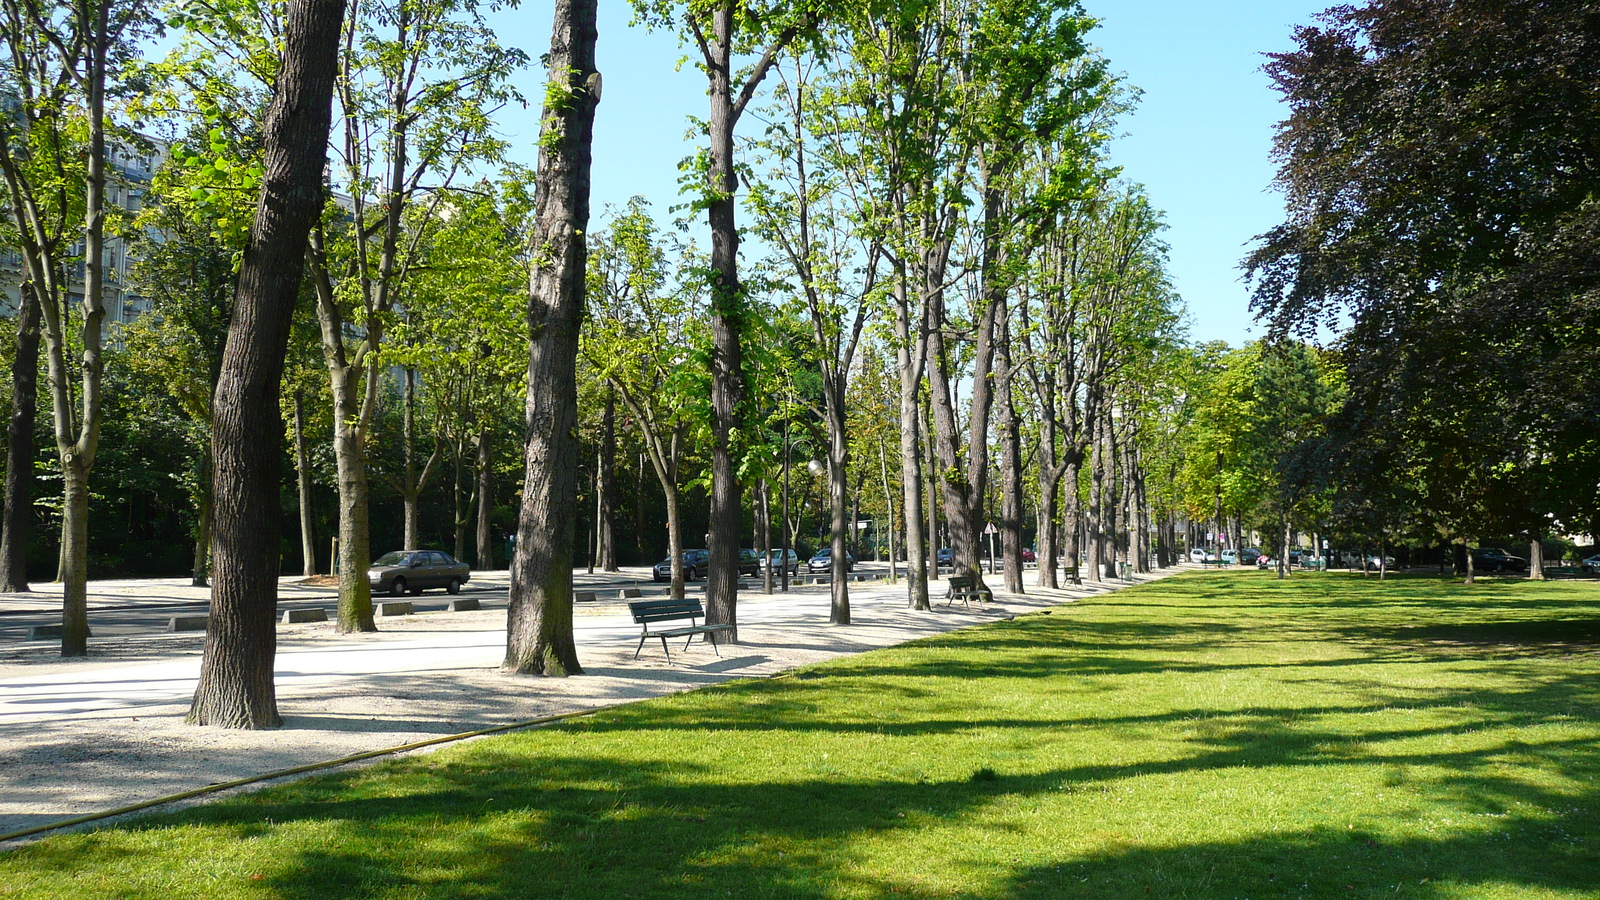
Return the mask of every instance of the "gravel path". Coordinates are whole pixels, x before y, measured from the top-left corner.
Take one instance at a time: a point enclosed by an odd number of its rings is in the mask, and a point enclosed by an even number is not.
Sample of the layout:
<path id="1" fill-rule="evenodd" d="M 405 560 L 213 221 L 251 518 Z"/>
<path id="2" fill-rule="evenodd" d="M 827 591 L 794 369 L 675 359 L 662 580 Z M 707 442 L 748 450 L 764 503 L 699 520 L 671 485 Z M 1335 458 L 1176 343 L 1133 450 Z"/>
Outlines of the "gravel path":
<path id="1" fill-rule="evenodd" d="M 220 783 L 451 734 L 666 694 L 740 678 L 764 677 L 803 665 L 1069 602 L 1125 585 L 1091 585 L 1082 589 L 997 596 L 995 602 L 969 611 L 937 605 L 931 614 L 905 610 L 903 585 L 852 585 L 852 626 L 829 626 L 827 587 L 800 588 L 788 596 L 740 595 L 740 644 L 716 653 L 700 643 L 665 660 L 658 641 L 632 659 L 639 633 L 622 605 L 580 608 L 576 635 L 585 676 L 561 679 L 505 676 L 497 669 L 504 652 L 504 609 L 384 618 L 376 635 L 338 635 L 328 623 L 280 626 L 277 689 L 283 729 L 251 732 L 192 727 L 182 723 L 199 669 L 203 635 L 177 633 L 91 641 L 91 658 L 64 662 L 53 643 L 13 644 L 0 652 L 0 834 Z"/>

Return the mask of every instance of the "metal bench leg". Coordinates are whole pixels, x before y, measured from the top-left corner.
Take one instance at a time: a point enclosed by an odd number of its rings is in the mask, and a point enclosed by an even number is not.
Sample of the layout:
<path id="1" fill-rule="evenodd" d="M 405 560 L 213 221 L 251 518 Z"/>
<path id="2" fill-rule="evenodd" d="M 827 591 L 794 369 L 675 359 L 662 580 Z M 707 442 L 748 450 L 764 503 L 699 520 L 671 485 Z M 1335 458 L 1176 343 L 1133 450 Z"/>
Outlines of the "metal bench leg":
<path id="1" fill-rule="evenodd" d="M 648 639 L 649 635 L 647 632 L 641 635 L 640 641 L 636 649 L 634 660 L 638 659 L 639 655 L 642 650 L 643 643 Z"/>
<path id="2" fill-rule="evenodd" d="M 670 654 L 666 638 L 664 636 L 660 638 L 663 648 L 663 650 L 669 664 L 671 663 Z"/>

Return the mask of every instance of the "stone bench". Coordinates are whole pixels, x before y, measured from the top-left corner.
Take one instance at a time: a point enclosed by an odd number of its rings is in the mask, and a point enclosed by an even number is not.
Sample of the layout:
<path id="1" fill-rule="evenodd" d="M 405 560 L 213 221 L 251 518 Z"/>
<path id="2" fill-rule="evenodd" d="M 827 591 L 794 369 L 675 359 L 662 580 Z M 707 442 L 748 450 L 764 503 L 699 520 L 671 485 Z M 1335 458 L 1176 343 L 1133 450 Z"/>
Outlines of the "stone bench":
<path id="1" fill-rule="evenodd" d="M 412 601 L 391 601 L 376 604 L 376 614 L 381 617 L 405 616 L 414 614 L 414 607 Z"/>
<path id="2" fill-rule="evenodd" d="M 204 631 L 208 628 L 209 615 L 171 616 L 166 630 L 170 633 Z"/>
<path id="3" fill-rule="evenodd" d="M 48 625 L 34 625 L 29 628 L 29 640 L 40 640 L 64 637 L 64 624 L 50 624 Z M 93 636 L 91 631 L 87 636 Z"/>
<path id="4" fill-rule="evenodd" d="M 300 609 L 284 609 L 281 619 L 281 624 L 291 624 L 321 622 L 329 621 L 326 609 L 321 607 Z"/>
<path id="5" fill-rule="evenodd" d="M 481 609 L 480 601 L 476 598 L 461 598 L 449 602 L 447 610 L 451 612 L 474 611 Z"/>

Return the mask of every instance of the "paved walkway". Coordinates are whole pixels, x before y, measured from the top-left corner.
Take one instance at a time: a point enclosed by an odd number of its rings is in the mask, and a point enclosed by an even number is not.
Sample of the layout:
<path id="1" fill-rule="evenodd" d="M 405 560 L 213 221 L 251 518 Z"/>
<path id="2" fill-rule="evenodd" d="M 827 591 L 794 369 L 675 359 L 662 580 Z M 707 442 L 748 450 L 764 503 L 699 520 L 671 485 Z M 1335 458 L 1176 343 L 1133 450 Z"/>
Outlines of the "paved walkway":
<path id="1" fill-rule="evenodd" d="M 280 626 L 276 684 L 283 729 L 244 733 L 182 724 L 198 675 L 203 634 L 157 634 L 90 642 L 94 657 L 63 661 L 42 646 L 0 664 L 0 834 L 212 784 L 440 736 L 684 690 L 737 678 L 764 677 L 801 665 L 1020 614 L 1128 586 L 1117 582 L 1069 590 L 997 596 L 995 602 L 964 610 L 958 605 L 920 613 L 905 609 L 904 585 L 852 584 L 853 625 L 830 627 L 828 587 L 806 587 L 786 595 L 740 594 L 741 643 L 716 653 L 705 643 L 674 652 L 669 663 L 657 642 L 632 659 L 639 633 L 620 604 L 579 610 L 575 630 L 585 677 L 550 679 L 507 677 L 497 669 L 504 653 L 504 609 L 381 619 L 378 634 L 339 635 L 327 624 Z M 195 588 L 158 581 L 95 586 L 96 603 L 165 603 Z M 474 581 L 504 602 L 504 575 Z M 1163 577 L 1178 568 L 1137 580 Z"/>

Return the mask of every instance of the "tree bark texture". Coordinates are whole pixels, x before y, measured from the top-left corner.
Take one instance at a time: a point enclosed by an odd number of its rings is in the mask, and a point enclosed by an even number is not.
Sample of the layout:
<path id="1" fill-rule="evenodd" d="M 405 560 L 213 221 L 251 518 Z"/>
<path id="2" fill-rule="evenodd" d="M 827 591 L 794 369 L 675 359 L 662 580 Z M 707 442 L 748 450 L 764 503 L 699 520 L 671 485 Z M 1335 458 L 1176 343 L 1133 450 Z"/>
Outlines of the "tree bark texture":
<path id="1" fill-rule="evenodd" d="M 33 522 L 34 432 L 36 422 L 39 355 L 41 337 L 39 300 L 31 282 L 21 285 L 17 325 L 16 353 L 12 363 L 12 408 L 9 420 L 3 521 L 0 521 L 0 592 L 25 592 L 30 590 L 27 568 L 27 554 Z"/>
<path id="2" fill-rule="evenodd" d="M 552 81 L 543 115 L 537 176 L 528 316 L 530 343 L 526 413 L 524 489 L 518 522 L 518 549 L 511 566 L 505 670 L 514 673 L 559 676 L 582 674 L 573 638 L 572 577 L 579 460 L 576 372 L 579 332 L 584 315 L 592 137 L 599 82 L 595 67 L 598 0 L 557 0 L 547 64 Z"/>
<path id="3" fill-rule="evenodd" d="M 263 129 L 265 176 L 235 292 L 235 306 L 213 403 L 214 560 L 217 565 L 210 620 L 198 686 L 187 718 L 190 723 L 239 728 L 268 728 L 280 725 L 273 679 L 278 562 L 279 472 L 282 443 L 279 392 L 292 315 L 299 290 L 308 233 L 321 208 L 338 40 L 345 9 L 344 0 L 293 0 L 287 11 L 282 66 Z"/>

